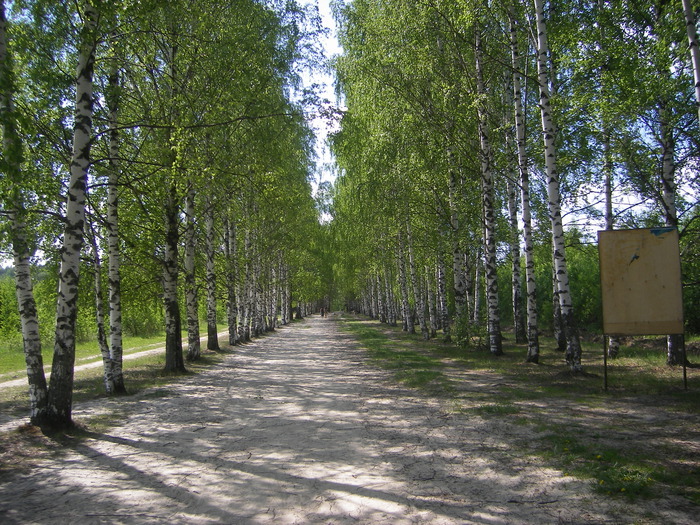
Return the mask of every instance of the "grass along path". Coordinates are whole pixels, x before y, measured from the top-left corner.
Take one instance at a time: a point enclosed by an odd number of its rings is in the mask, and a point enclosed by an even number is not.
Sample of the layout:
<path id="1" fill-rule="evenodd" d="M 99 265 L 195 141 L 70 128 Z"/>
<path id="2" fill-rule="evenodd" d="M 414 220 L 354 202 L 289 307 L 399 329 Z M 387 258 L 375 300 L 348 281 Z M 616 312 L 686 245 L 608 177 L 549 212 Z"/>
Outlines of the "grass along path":
<path id="1" fill-rule="evenodd" d="M 147 388 L 162 385 L 175 379 L 163 373 L 163 356 L 165 349 L 162 335 L 143 340 L 143 345 L 133 346 L 124 351 L 124 375 L 127 390 L 131 395 Z M 102 370 L 103 365 L 101 355 L 94 355 L 94 345 L 84 344 L 77 349 L 73 398 L 76 403 L 105 397 Z M 19 418 L 25 417 L 29 412 L 28 401 L 26 371 L 22 369 L 0 375 L 0 430 L 11 428 Z M 227 337 L 227 331 L 220 331 L 218 335 L 222 351 L 218 353 L 202 349 L 202 357 L 198 362 L 185 364 L 189 373 L 196 374 L 222 359 L 223 355 L 230 351 L 227 342 L 223 338 Z M 50 376 L 50 364 L 45 366 L 47 380 Z M 133 344 L 141 338 L 129 338 L 127 344 Z M 206 342 L 206 336 L 202 336 L 199 341 Z"/>
<path id="2" fill-rule="evenodd" d="M 500 373 L 459 368 L 456 357 L 441 358 L 399 335 L 388 345 L 405 354 L 402 365 L 386 369 L 339 326 L 361 329 L 376 339 L 388 339 L 379 325 L 359 320 L 337 321 L 313 317 L 236 349 L 202 372 L 125 398 L 96 400 L 77 404 L 75 416 L 88 423 L 88 431 L 56 444 L 38 436 L 32 464 L 0 476 L 0 514 L 7 523 L 88 523 L 119 522 L 139 524 L 246 523 L 423 524 L 548 523 L 695 524 L 698 509 L 683 495 L 669 493 L 658 499 L 640 499 L 631 506 L 626 499 L 597 492 L 588 480 L 551 465 L 551 460 L 528 449 L 525 444 L 542 441 L 542 431 L 530 424 L 513 422 L 511 410 L 474 412 L 467 400 L 482 390 L 507 408 L 498 392 L 506 382 Z M 427 380 L 427 374 L 408 373 L 418 366 L 440 373 Z M 559 412 L 559 407 L 542 399 L 542 408 Z M 416 386 L 408 388 L 401 377 L 410 377 Z"/>
<path id="3" fill-rule="evenodd" d="M 395 380 L 439 399 L 452 413 L 495 420 L 508 427 L 508 446 L 517 454 L 541 458 L 553 467 L 588 481 L 597 493 L 629 500 L 677 497 L 700 513 L 700 375 L 699 369 L 689 369 L 688 391 L 683 391 L 680 370 L 663 365 L 664 356 L 647 349 L 622 348 L 621 357 L 609 365 L 609 392 L 603 392 L 601 349 L 588 345 L 584 356 L 585 376 L 574 376 L 567 371 L 563 357 L 553 349 L 553 341 L 544 339 L 540 366 L 524 363 L 525 345 L 504 344 L 505 355 L 497 358 L 484 350 L 458 350 L 455 346 L 434 340 L 427 342 L 391 327 L 356 317 L 347 317 L 341 326 L 366 346 L 375 364 L 392 372 Z"/>
<path id="4" fill-rule="evenodd" d="M 4 345 L 0 350 L 0 389 L 5 382 L 25 376 L 26 372 L 23 352 L 21 348 L 13 348 Z M 134 354 L 150 351 L 156 352 L 164 350 L 164 335 L 160 334 L 152 337 L 140 337 L 126 336 L 123 340 L 123 354 L 125 358 Z M 97 341 L 89 341 L 76 344 L 76 366 L 94 363 L 102 364 L 102 358 Z M 45 364 L 44 368 L 46 372 L 50 371 L 53 352 L 53 346 L 44 344 L 42 352 Z M 225 325 L 218 325 L 219 332 L 217 336 L 222 337 L 225 333 Z M 182 331 L 183 343 L 187 342 L 187 331 Z M 200 341 L 206 341 L 207 335 L 200 337 Z"/>

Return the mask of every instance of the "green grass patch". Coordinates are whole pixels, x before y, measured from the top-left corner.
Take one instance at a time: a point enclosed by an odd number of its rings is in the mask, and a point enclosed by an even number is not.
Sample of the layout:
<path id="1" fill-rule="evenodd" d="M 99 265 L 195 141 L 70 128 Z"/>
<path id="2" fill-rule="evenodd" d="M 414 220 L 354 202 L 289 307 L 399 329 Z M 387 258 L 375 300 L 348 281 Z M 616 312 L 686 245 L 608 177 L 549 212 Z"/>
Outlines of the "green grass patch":
<path id="1" fill-rule="evenodd" d="M 540 364 L 525 363 L 526 345 L 515 344 L 506 336 L 503 355 L 496 357 L 483 347 L 462 348 L 436 340 L 424 341 L 419 334 L 412 334 L 357 316 L 343 316 L 339 325 L 357 338 L 377 365 L 392 371 L 397 381 L 446 399 L 446 410 L 452 413 L 502 419 L 514 425 L 529 427 L 528 438 L 515 439 L 511 444 L 512 449 L 541 458 L 550 466 L 589 482 L 596 493 L 628 500 L 662 497 L 666 494 L 679 494 L 700 505 L 700 459 L 675 438 L 690 432 L 700 413 L 700 373 L 695 369 L 688 369 L 688 391 L 683 390 L 682 368 L 665 366 L 665 349 L 657 341 L 637 340 L 638 346 L 622 346 L 619 357 L 608 361 L 608 392 L 604 391 L 602 343 L 583 342 L 584 374 L 572 374 L 551 338 L 541 337 Z M 620 408 L 623 414 L 663 405 L 659 421 L 645 421 L 639 429 L 645 436 L 635 437 L 636 426 L 614 412 Z M 458 377 L 460 373 L 470 375 L 480 387 L 460 384 L 447 376 Z"/>
<path id="2" fill-rule="evenodd" d="M 473 410 L 478 414 L 484 416 L 502 416 L 518 414 L 521 412 L 520 408 L 515 405 L 508 403 L 497 403 L 493 404 L 485 404 L 477 407 Z"/>
<path id="3" fill-rule="evenodd" d="M 0 343 L 0 380 L 9 380 L 14 378 L 9 376 L 1 377 L 5 374 L 22 378 L 26 372 L 26 367 L 22 345 L 9 345 Z M 141 337 L 127 336 L 123 338 L 123 351 L 124 355 L 165 346 L 165 338 L 163 334 L 149 337 Z M 76 344 L 76 366 L 102 360 L 99 347 L 96 340 Z M 42 356 L 46 371 L 50 370 L 53 353 L 53 344 L 42 343 Z M 217 328 L 218 332 L 227 330 L 227 325 L 219 324 Z M 188 336 L 185 329 L 181 334 L 185 342 Z M 199 334 L 206 335 L 206 326 Z M 202 346 L 207 346 L 205 341 Z"/>
<path id="4" fill-rule="evenodd" d="M 124 361 L 123 369 L 126 388 L 129 395 L 135 394 L 154 387 L 159 388 L 148 395 L 161 396 L 168 390 L 160 388 L 179 379 L 182 374 L 171 374 L 164 372 L 164 354 L 153 354 Z M 103 380 L 103 367 L 97 367 L 88 369 L 76 371 L 74 380 L 73 401 L 79 402 L 106 397 Z M 16 387 L 0 389 L 0 411 L 15 417 L 25 417 L 28 413 L 28 400 L 27 387 L 24 385 Z M 232 347 L 222 346 L 222 351 L 214 352 L 204 350 L 198 362 L 186 362 L 187 375 L 197 374 L 210 367 L 222 361 L 226 354 L 231 353 Z M 91 427 L 92 420 L 80 422 Z M 95 424 L 101 424 L 103 417 L 99 416 Z M 138 350 L 145 350 L 151 349 L 147 346 Z"/>
<path id="5" fill-rule="evenodd" d="M 649 458 L 638 453 L 607 447 L 593 446 L 561 432 L 562 428 L 552 427 L 555 432 L 545 436 L 542 441 L 545 446 L 541 456 L 548 459 L 567 474 L 571 474 L 583 479 L 588 479 L 596 492 L 613 496 L 619 496 L 631 500 L 641 497 L 647 498 L 653 496 L 653 488 L 655 483 L 662 481 L 660 471 Z"/>
<path id="6" fill-rule="evenodd" d="M 354 336 L 366 348 L 371 359 L 376 365 L 393 372 L 393 376 L 396 381 L 408 387 L 428 390 L 434 393 L 451 390 L 450 380 L 441 372 L 443 365 L 439 357 L 413 348 L 410 340 L 393 333 L 390 336 L 371 326 L 367 326 L 362 320 L 345 319 L 340 326 Z"/>

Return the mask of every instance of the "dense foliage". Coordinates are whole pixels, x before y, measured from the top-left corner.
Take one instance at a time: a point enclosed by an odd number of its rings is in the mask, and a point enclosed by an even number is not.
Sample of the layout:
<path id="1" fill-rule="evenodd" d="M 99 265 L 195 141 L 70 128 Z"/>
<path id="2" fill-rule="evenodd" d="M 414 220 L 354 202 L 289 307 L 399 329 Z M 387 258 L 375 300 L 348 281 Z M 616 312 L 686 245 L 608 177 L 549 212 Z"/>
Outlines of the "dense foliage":
<path id="1" fill-rule="evenodd" d="M 463 345 L 473 344 L 475 335 L 491 334 L 493 319 L 514 327 L 516 339 L 522 340 L 519 316 L 525 317 L 527 239 L 522 236 L 524 226 L 532 231 L 538 331 L 561 331 L 561 307 L 572 307 L 579 329 L 601 330 L 601 313 L 596 230 L 672 225 L 680 231 L 687 330 L 698 331 L 697 201 L 700 194 L 698 119 L 685 19 L 680 2 L 575 2 L 460 1 L 354 0 L 336 5 L 343 51 L 334 63 L 346 111 L 333 145 L 341 174 L 334 187 L 333 232 L 346 257 L 336 267 L 340 303 L 390 322 L 403 318 L 405 330 L 418 323 L 427 338 L 442 326 L 446 337 L 457 336 Z M 566 305 L 555 280 L 553 295 L 553 198 L 563 211 L 565 266 L 571 299 Z M 490 282 L 489 239 L 495 230 L 497 283 Z M 498 312 L 489 309 L 491 286 L 498 289 Z M 531 210 L 532 224 L 526 227 L 522 213 L 525 202 Z M 552 193 L 550 168 L 556 168 L 558 193 Z M 485 194 L 494 183 L 492 208 L 486 208 Z M 523 191 L 523 173 L 529 176 L 529 194 Z M 554 122 L 543 134 L 545 116 Z M 522 150 L 519 143 L 518 128 L 523 130 Z M 556 166 L 547 164 L 555 151 Z M 551 134 L 554 150 L 546 149 Z"/>
<path id="2" fill-rule="evenodd" d="M 217 348 L 216 324 L 227 321 L 232 344 L 289 321 L 294 307 L 299 316 L 324 297 L 318 261 L 322 232 L 312 188 L 314 166 L 313 139 L 306 117 L 315 93 L 303 91 L 299 74 L 322 60 L 318 39 L 320 24 L 316 9 L 289 1 L 237 0 L 233 2 L 141 1 L 107 1 L 55 2 L 28 0 L 3 4 L 2 127 L 4 143 L 2 191 L 2 250 L 16 261 L 19 304 L 11 296 L 10 280 L 2 278 L 0 309 L 9 310 L 0 327 L 2 335 L 18 333 L 18 310 L 29 323 L 24 338 L 28 369 L 41 376 L 40 345 L 54 347 L 54 369 L 48 391 L 50 423 L 63 427 L 70 419 L 70 394 L 75 340 L 99 337 L 105 363 L 107 392 L 120 392 L 121 334 L 145 335 L 166 332 L 166 369 L 184 370 L 180 328 L 189 330 L 188 358 L 199 357 L 199 319 L 207 319 L 209 348 Z M 30 391 L 42 402 L 41 381 L 30 380 Z M 79 266 L 70 262 L 79 255 Z"/>

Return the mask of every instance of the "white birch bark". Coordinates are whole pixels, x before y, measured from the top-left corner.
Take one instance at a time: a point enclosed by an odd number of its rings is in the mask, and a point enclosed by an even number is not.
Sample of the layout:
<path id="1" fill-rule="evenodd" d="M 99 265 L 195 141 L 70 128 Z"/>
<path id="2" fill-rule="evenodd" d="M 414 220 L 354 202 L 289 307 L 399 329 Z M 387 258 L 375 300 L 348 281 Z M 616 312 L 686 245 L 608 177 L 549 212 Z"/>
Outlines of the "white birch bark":
<path id="1" fill-rule="evenodd" d="M 165 143 L 169 146 L 164 156 L 169 169 L 165 178 L 164 227 L 163 291 L 164 314 L 165 320 L 165 364 L 164 371 L 168 373 L 181 373 L 186 371 L 184 361 L 181 333 L 181 327 L 182 321 L 178 295 L 179 277 L 179 248 L 180 238 L 179 229 L 180 207 L 178 189 L 178 181 L 182 175 L 178 165 L 176 152 L 172 147 L 172 133 L 170 127 L 166 132 Z M 168 55 L 165 59 L 170 75 L 169 95 L 173 104 L 177 103 L 179 72 L 176 61 L 178 50 L 178 45 L 172 44 L 167 49 Z M 178 33 L 175 20 L 169 20 L 170 30 L 173 35 Z M 171 125 L 177 121 L 177 106 L 171 119 Z"/>
<path id="2" fill-rule="evenodd" d="M 527 341 L 524 319 L 522 308 L 521 285 L 521 267 L 520 238 L 518 224 L 517 189 L 516 184 L 514 180 L 508 180 L 507 184 L 510 231 L 511 235 L 510 243 L 511 263 L 512 313 L 513 311 L 513 329 L 516 343 L 523 343 Z"/>
<path id="3" fill-rule="evenodd" d="M 29 391 L 30 411 L 30 422 L 34 425 L 41 426 L 45 422 L 48 397 L 47 383 L 44 371 L 39 328 L 39 320 L 33 290 L 30 267 L 31 251 L 27 237 L 27 227 L 23 220 L 22 210 L 16 208 L 10 212 L 12 244 L 15 274 L 15 285 L 19 311 Z"/>
<path id="4" fill-rule="evenodd" d="M 426 341 L 430 336 L 426 321 L 425 300 L 422 290 L 421 284 L 417 277 L 417 273 L 414 254 L 412 232 L 410 223 L 410 219 L 406 219 L 406 232 L 409 266 L 411 285 L 411 289 L 413 293 L 415 307 L 422 336 Z"/>
<path id="5" fill-rule="evenodd" d="M 438 312 L 441 319 L 441 324 L 444 342 L 451 342 L 451 333 L 450 318 L 447 303 L 447 289 L 445 263 L 442 253 L 439 253 L 437 259 L 437 294 Z"/>
<path id="6" fill-rule="evenodd" d="M 291 302 L 292 302 L 290 286 L 289 277 L 289 269 L 286 265 L 284 269 L 285 271 L 285 284 L 284 288 L 286 301 L 285 300 L 284 308 L 286 315 L 286 322 L 289 323 L 291 319 Z"/>
<path id="7" fill-rule="evenodd" d="M 552 253 L 553 260 L 552 277 L 552 294 L 553 316 L 553 336 L 557 346 L 557 350 L 565 354 L 567 347 L 567 343 L 566 334 L 561 311 L 561 302 L 559 298 L 559 286 L 554 263 L 554 253 Z"/>
<path id="8" fill-rule="evenodd" d="M 401 292 L 403 326 L 403 330 L 412 334 L 415 333 L 415 328 L 413 322 L 413 317 L 410 306 L 406 269 L 404 237 L 400 232 L 398 238 L 398 256 L 399 278 L 399 284 Z"/>
<path id="9" fill-rule="evenodd" d="M 613 166 L 610 149 L 610 133 L 605 116 L 603 119 L 603 128 L 602 132 L 603 150 L 603 168 L 605 201 L 605 230 L 614 230 L 614 223 L 613 204 L 612 200 L 613 194 Z M 620 339 L 611 335 L 608 339 L 608 350 L 607 348 L 608 357 L 614 358 L 618 356 L 620 348 Z"/>
<path id="10" fill-rule="evenodd" d="M 236 226 L 233 218 L 229 217 L 225 225 L 225 230 L 226 234 L 224 247 L 226 260 L 226 283 L 227 299 L 226 306 L 227 310 L 228 338 L 229 345 L 234 345 L 238 343 L 237 324 L 238 313 L 237 298 L 237 257 L 236 234 Z"/>
<path id="11" fill-rule="evenodd" d="M 93 260 L 94 293 L 95 297 L 95 312 L 98 344 L 103 361 L 103 381 L 106 394 L 113 395 L 113 364 L 107 339 L 105 326 L 104 303 L 102 288 L 102 267 L 96 235 L 93 225 L 89 224 L 89 237 L 92 250 Z"/>
<path id="12" fill-rule="evenodd" d="M 434 272 L 431 272 L 429 266 L 425 265 L 425 286 L 429 317 L 429 337 L 436 337 L 438 326 L 439 321 L 438 321 L 436 301 L 437 302 L 435 286 L 433 286 L 433 282 Z"/>
<path id="13" fill-rule="evenodd" d="M 281 321 L 282 325 L 288 324 L 290 319 L 290 304 L 289 287 L 287 275 L 287 269 L 281 254 L 279 262 L 281 279 Z"/>
<path id="14" fill-rule="evenodd" d="M 525 264 L 526 298 L 526 331 L 528 346 L 526 361 L 534 363 L 539 362 L 538 312 L 534 252 L 532 232 L 531 205 L 529 187 L 529 169 L 526 148 L 526 122 L 524 117 L 522 99 L 522 88 L 520 70 L 520 62 L 518 47 L 518 33 L 517 20 L 511 10 L 509 13 L 510 25 L 511 57 L 513 74 L 514 105 L 514 112 L 516 136 L 516 146 L 518 158 L 521 210 Z"/>
<path id="15" fill-rule="evenodd" d="M 397 311 L 395 298 L 393 294 L 391 269 L 385 267 L 384 274 L 385 293 L 387 304 L 387 321 L 389 325 L 396 326 L 397 322 Z"/>
<path id="16" fill-rule="evenodd" d="M 187 320 L 187 334 L 188 340 L 187 361 L 197 361 L 201 355 L 201 349 L 199 325 L 199 312 L 198 289 L 196 279 L 196 253 L 197 243 L 195 209 L 195 187 L 190 183 L 185 198 L 185 250 L 184 259 L 185 281 L 185 289 Z"/>
<path id="17" fill-rule="evenodd" d="M 41 425 L 45 422 L 48 391 L 44 372 L 39 329 L 39 322 L 31 278 L 31 262 L 32 250 L 30 246 L 23 202 L 21 165 L 22 159 L 22 145 L 17 130 L 13 99 L 14 93 L 14 74 L 9 54 L 6 16 L 4 1 L 0 1 L 0 84 L 3 88 L 0 92 L 0 123 L 3 139 L 3 155 L 5 162 L 6 176 L 11 186 L 9 201 L 7 205 L 15 273 L 15 287 L 20 319 L 29 391 L 30 411 L 30 422 L 34 425 Z"/>
<path id="18" fill-rule="evenodd" d="M 678 228 L 678 223 L 676 203 L 675 158 L 675 140 L 670 121 L 670 112 L 664 100 L 659 105 L 659 123 L 662 154 L 661 160 L 662 164 L 661 176 L 662 192 L 662 201 L 664 209 L 665 221 L 666 226 Z M 683 364 L 684 356 L 684 334 L 667 335 L 667 364 L 671 366 Z"/>
<path id="19" fill-rule="evenodd" d="M 279 290 L 278 272 L 274 264 L 270 264 L 270 289 L 269 308 L 270 326 L 270 330 L 275 330 L 277 326 L 277 318 Z"/>
<path id="20" fill-rule="evenodd" d="M 57 429 L 72 427 L 72 404 L 75 352 L 75 331 L 77 312 L 80 255 L 84 240 L 85 206 L 92 134 L 93 96 L 93 79 L 98 11 L 86 1 L 83 12 L 83 27 L 78 48 L 79 52 L 76 80 L 76 99 L 73 144 L 61 255 L 57 301 L 54 351 L 51 376 L 48 393 L 48 416 L 51 426 Z"/>
<path id="21" fill-rule="evenodd" d="M 207 349 L 217 351 L 221 350 L 218 343 L 217 326 L 217 307 L 216 288 L 217 284 L 215 266 L 215 248 L 217 240 L 217 236 L 214 227 L 214 211 L 211 199 L 207 199 L 205 223 L 206 247 L 206 275 L 207 297 Z"/>
<path id="22" fill-rule="evenodd" d="M 581 346 L 578 331 L 576 326 L 570 289 L 565 250 L 564 233 L 561 212 L 561 201 L 559 179 L 556 163 L 555 129 L 550 102 L 548 59 L 549 54 L 543 0 L 534 0 L 537 28 L 537 65 L 540 100 L 540 108 L 545 155 L 545 165 L 547 177 L 548 208 L 552 229 L 552 238 L 554 253 L 554 263 L 557 286 L 557 290 L 567 345 L 566 352 L 566 360 L 573 372 L 582 371 L 581 360 Z"/>
<path id="23" fill-rule="evenodd" d="M 376 273 L 376 282 L 378 302 L 379 319 L 381 323 L 388 323 L 387 308 L 387 301 L 385 293 L 385 289 L 382 285 L 381 272 L 378 270 Z"/>
<path id="24" fill-rule="evenodd" d="M 120 178 L 118 121 L 120 98 L 120 82 L 118 65 L 112 66 L 108 80 L 109 89 L 106 95 L 109 112 L 108 116 L 109 134 L 109 166 L 107 192 L 107 219 L 106 223 L 107 235 L 108 269 L 109 340 L 109 350 L 112 363 L 112 393 L 117 394 L 126 394 L 123 372 L 123 338 L 121 296 L 121 277 L 120 273 L 121 257 L 119 239 L 119 186 Z"/>
<path id="25" fill-rule="evenodd" d="M 165 361 L 165 372 L 185 372 L 181 333 L 181 315 L 178 297 L 178 282 L 179 278 L 178 259 L 179 233 L 179 210 L 176 183 L 171 180 L 165 210 L 165 245 L 163 267 L 163 295 L 165 319 L 166 344 Z"/>
<path id="26" fill-rule="evenodd" d="M 251 319 L 253 288 L 252 284 L 251 253 L 251 234 L 248 228 L 245 233 L 244 240 L 245 272 L 245 279 L 243 285 L 243 291 L 241 304 L 240 327 L 240 338 L 244 341 L 249 341 L 251 337 Z"/>
<path id="27" fill-rule="evenodd" d="M 370 275 L 369 280 L 369 284 L 368 288 L 369 298 L 370 313 L 369 314 L 370 318 L 374 319 L 378 318 L 378 293 L 376 281 Z"/>
<path id="28" fill-rule="evenodd" d="M 260 254 L 257 245 L 257 238 L 253 246 L 254 254 L 253 277 L 253 313 L 252 317 L 253 321 L 253 328 L 252 332 L 253 336 L 258 337 L 263 333 L 264 329 L 263 317 L 264 313 L 262 291 L 262 284 L 261 263 Z"/>
<path id="29" fill-rule="evenodd" d="M 662 151 L 661 161 L 662 165 L 661 176 L 662 203 L 664 208 L 665 225 L 670 226 L 677 227 L 678 223 L 677 216 L 676 199 L 675 164 L 675 140 L 671 129 L 670 118 L 670 112 L 663 101 L 659 108 L 659 120 L 661 147 Z"/>
<path id="30" fill-rule="evenodd" d="M 459 217 L 457 203 L 457 197 L 458 191 L 456 167 L 454 165 L 454 153 L 450 150 L 448 154 L 450 160 L 449 187 L 450 222 L 452 238 L 452 256 L 453 278 L 453 286 L 455 305 L 455 318 L 460 319 L 467 314 L 467 287 L 465 275 L 464 252 L 461 248 L 460 243 L 460 236 Z"/>
<path id="31" fill-rule="evenodd" d="M 480 28 L 476 28 L 476 44 L 475 48 L 478 103 L 477 104 L 479 137 L 480 141 L 480 156 L 482 191 L 482 214 L 484 222 L 484 271 L 486 280 L 487 324 L 490 351 L 494 356 L 503 354 L 500 324 L 500 315 L 498 303 L 498 290 L 496 252 L 496 221 L 494 201 L 494 186 L 492 170 L 492 155 L 490 139 L 488 132 L 488 118 L 486 106 L 486 99 L 487 95 L 483 78 L 481 39 Z"/>
<path id="32" fill-rule="evenodd" d="M 613 196 L 614 174 L 611 150 L 611 140 L 610 123 L 604 110 L 601 110 L 601 135 L 603 154 L 603 171 L 605 202 L 605 230 L 614 230 Z M 598 0 L 599 28 L 599 46 L 604 57 L 607 50 L 607 43 L 605 33 L 605 29 L 606 25 L 602 19 L 603 11 L 605 8 L 605 0 Z M 607 65 L 602 65 L 600 73 L 600 97 L 604 100 L 608 97 L 607 88 L 607 79 L 608 69 Z M 608 357 L 614 358 L 618 356 L 620 348 L 620 338 L 612 336 L 608 338 Z"/>
<path id="33" fill-rule="evenodd" d="M 699 120 L 700 118 L 700 49 L 698 45 L 697 29 L 693 6 L 691 0 L 682 0 L 683 9 L 689 44 L 689 50 L 693 70 L 696 104 Z"/>
<path id="34" fill-rule="evenodd" d="M 472 299 L 471 312 L 472 316 L 471 320 L 474 325 L 479 325 L 481 322 L 482 312 L 482 300 L 483 278 L 483 263 L 482 259 L 483 249 L 481 245 L 477 250 L 474 266 L 473 288 L 470 296 Z M 483 242 L 483 236 L 481 240 Z"/>

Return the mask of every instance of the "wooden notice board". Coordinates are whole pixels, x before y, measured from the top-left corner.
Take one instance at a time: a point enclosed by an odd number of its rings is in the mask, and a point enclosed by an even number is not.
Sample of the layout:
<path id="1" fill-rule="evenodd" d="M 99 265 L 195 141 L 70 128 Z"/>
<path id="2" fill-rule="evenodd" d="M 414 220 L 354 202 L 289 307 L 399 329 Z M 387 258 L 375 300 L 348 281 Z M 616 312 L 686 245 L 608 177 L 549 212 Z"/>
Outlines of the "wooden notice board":
<path id="1" fill-rule="evenodd" d="M 598 231 L 603 313 L 603 332 L 608 335 L 662 335 L 683 333 L 683 310 L 678 231 L 674 228 L 654 228 L 648 229 Z"/>

